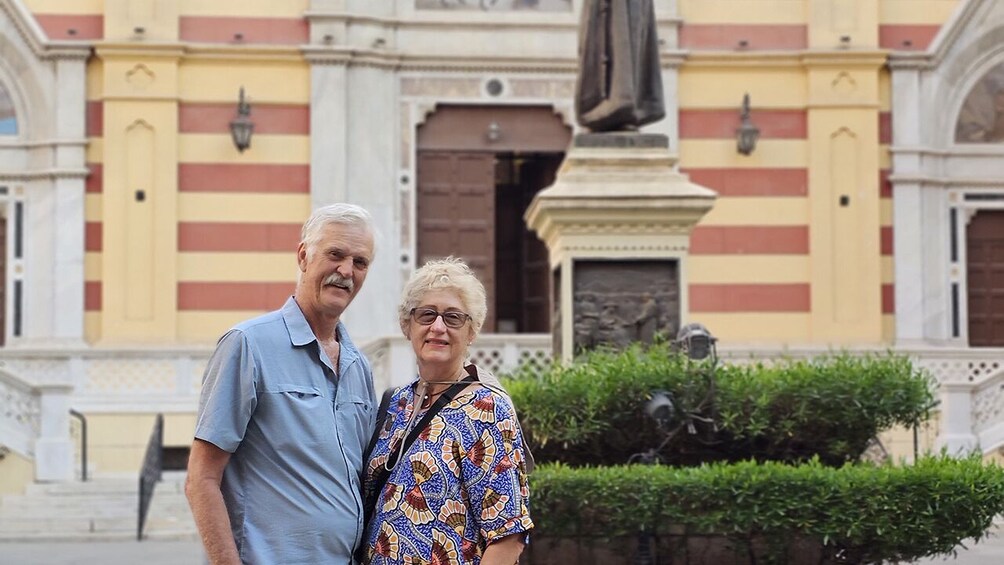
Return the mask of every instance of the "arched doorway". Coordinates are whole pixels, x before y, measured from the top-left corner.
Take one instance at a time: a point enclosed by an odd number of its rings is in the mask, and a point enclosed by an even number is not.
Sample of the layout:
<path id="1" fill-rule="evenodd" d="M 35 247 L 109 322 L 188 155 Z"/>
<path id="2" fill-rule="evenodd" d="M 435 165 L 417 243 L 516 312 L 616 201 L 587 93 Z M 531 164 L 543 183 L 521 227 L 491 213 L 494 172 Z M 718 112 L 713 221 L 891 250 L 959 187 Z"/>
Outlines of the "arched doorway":
<path id="1" fill-rule="evenodd" d="M 572 132 L 549 106 L 476 106 L 442 105 L 417 130 L 417 264 L 421 265 L 431 258 L 453 255 L 461 257 L 473 267 L 485 285 L 488 295 L 489 313 L 482 331 L 508 333 L 549 332 L 550 293 L 547 248 L 523 222 L 523 214 L 537 192 L 551 184 L 570 141 Z"/>

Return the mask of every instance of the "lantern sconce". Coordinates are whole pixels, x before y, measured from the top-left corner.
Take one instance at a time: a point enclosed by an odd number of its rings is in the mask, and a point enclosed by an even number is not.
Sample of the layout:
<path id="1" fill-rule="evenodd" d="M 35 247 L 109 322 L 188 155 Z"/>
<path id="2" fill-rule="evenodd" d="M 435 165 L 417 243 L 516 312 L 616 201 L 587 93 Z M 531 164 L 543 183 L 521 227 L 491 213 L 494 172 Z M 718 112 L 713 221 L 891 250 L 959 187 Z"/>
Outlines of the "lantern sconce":
<path id="1" fill-rule="evenodd" d="M 239 99 L 237 109 L 237 116 L 229 124 L 234 144 L 237 149 L 241 153 L 250 147 L 252 134 L 254 125 L 250 117 L 250 104 L 245 100 L 244 87 L 242 86 L 239 92 Z"/>
<path id="2" fill-rule="evenodd" d="M 760 134 L 760 129 L 752 123 L 750 116 L 750 97 L 748 93 L 745 93 L 743 99 L 740 115 L 741 122 L 739 127 L 736 131 L 737 139 L 737 151 L 741 154 L 749 156 L 754 150 Z"/>

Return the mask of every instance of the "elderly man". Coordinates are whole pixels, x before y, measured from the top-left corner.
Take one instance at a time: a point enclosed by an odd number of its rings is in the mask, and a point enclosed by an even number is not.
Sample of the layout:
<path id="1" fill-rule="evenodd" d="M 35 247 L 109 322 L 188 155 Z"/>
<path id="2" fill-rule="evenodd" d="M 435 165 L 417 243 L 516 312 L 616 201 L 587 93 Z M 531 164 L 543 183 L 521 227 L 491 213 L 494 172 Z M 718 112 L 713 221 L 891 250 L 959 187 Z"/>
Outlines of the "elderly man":
<path id="1" fill-rule="evenodd" d="M 206 369 L 188 471 L 186 493 L 211 564 L 239 564 L 349 563 L 364 528 L 360 483 L 363 452 L 375 426 L 375 396 L 370 365 L 351 341 L 339 317 L 360 290 L 375 252 L 371 217 L 365 210 L 353 205 L 337 204 L 317 209 L 303 226 L 297 257 L 299 276 L 294 295 L 279 310 L 238 324 L 222 337 Z"/>

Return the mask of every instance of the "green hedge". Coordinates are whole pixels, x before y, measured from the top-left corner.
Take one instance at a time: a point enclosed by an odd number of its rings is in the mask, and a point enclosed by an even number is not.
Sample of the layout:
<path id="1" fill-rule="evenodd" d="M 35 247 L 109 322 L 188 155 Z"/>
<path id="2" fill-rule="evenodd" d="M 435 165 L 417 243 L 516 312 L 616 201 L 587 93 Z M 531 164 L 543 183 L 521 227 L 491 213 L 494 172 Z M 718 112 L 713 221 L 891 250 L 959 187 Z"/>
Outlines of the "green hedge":
<path id="1" fill-rule="evenodd" d="M 541 373 L 526 366 L 505 381 L 519 413 L 524 431 L 538 461 L 560 461 L 573 465 L 613 465 L 625 463 L 632 455 L 654 447 L 667 437 L 641 409 L 654 390 L 671 391 L 679 408 L 678 414 L 692 411 L 715 422 L 715 426 L 693 419 L 695 435 L 688 432 L 679 419 L 670 427 L 678 430 L 662 452 L 665 463 L 687 465 L 717 460 L 736 461 L 751 459 L 797 462 L 817 456 L 824 464 L 837 465 L 858 459 L 873 436 L 891 427 L 925 420 L 933 399 L 931 378 L 913 368 L 907 357 L 888 355 L 832 355 L 809 360 L 786 360 L 773 365 L 719 365 L 714 371 L 715 394 L 711 394 L 711 366 L 692 363 L 659 344 L 646 350 L 636 346 L 619 353 L 595 351 L 567 366 L 556 364 Z"/>
<path id="2" fill-rule="evenodd" d="M 543 465 L 530 476 L 535 535 L 547 539 L 561 538 L 594 540 L 632 536 L 645 527 L 659 536 L 716 533 L 732 540 L 739 548 L 753 543 L 766 557 L 765 562 L 780 562 L 792 539 L 814 540 L 831 559 L 851 563 L 877 563 L 883 560 L 907 560 L 951 552 L 963 538 L 983 538 L 995 515 L 1004 511 L 1004 470 L 994 465 L 985 465 L 977 455 L 963 460 L 943 456 L 921 458 L 915 465 L 903 467 L 850 464 L 833 468 L 814 461 L 801 465 L 747 462 L 680 468 L 641 465 L 597 468 L 573 468 L 559 464 Z"/>

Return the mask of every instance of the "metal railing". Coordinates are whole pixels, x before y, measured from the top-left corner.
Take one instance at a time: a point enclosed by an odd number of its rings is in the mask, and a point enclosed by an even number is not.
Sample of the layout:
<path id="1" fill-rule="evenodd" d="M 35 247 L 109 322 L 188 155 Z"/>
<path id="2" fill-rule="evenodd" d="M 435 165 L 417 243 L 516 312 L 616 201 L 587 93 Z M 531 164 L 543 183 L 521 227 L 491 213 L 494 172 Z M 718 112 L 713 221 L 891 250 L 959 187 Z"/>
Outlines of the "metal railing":
<path id="1" fill-rule="evenodd" d="M 81 460 L 81 478 L 82 482 L 86 482 L 88 480 L 87 435 L 87 420 L 84 414 L 73 409 L 69 410 L 70 415 L 77 419 L 80 423 L 81 435 L 80 446 Z"/>
<path id="2" fill-rule="evenodd" d="M 148 443 L 139 478 L 139 502 L 137 532 L 137 540 L 141 541 L 143 537 L 143 531 L 156 483 L 162 479 L 163 463 L 163 435 L 164 419 L 163 414 L 157 414 L 154 426 Z"/>

